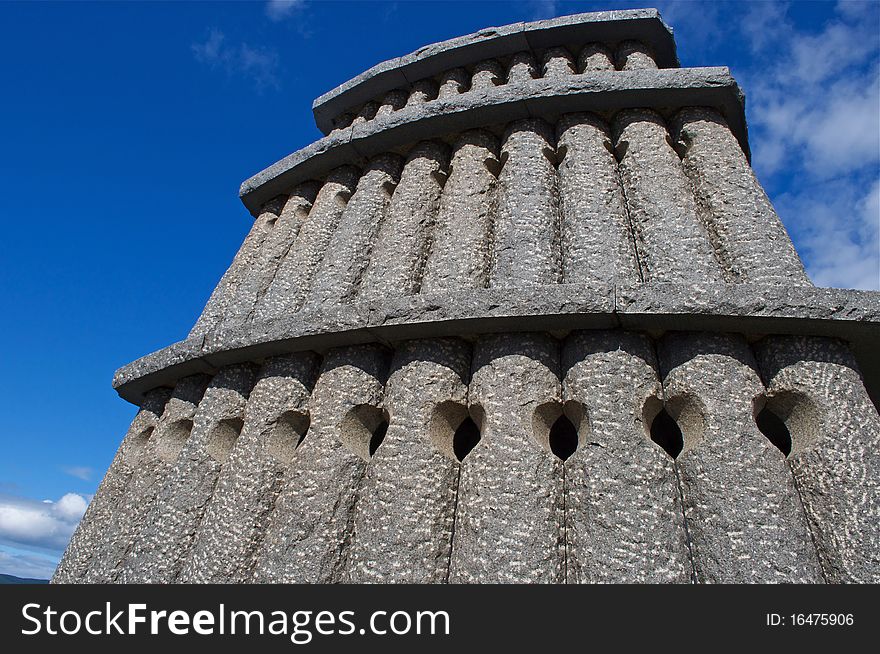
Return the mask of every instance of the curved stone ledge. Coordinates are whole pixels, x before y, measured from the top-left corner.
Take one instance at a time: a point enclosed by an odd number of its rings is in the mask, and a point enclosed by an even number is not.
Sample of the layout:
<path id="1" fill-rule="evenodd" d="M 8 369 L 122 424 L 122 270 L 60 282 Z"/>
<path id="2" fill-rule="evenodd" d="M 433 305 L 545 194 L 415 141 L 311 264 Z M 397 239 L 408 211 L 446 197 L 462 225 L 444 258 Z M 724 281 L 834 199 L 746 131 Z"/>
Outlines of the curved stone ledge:
<path id="1" fill-rule="evenodd" d="M 288 156 L 245 181 L 240 188 L 241 201 L 255 217 L 264 203 L 276 196 L 287 192 L 298 183 L 324 175 L 334 167 L 351 163 L 423 140 L 484 126 L 499 125 L 523 118 L 540 117 L 552 122 L 562 114 L 583 111 L 605 112 L 637 107 L 662 108 L 671 111 L 688 106 L 707 106 L 717 108 L 724 116 L 747 157 L 749 153 L 743 94 L 726 67 L 592 72 L 561 78 L 544 78 L 471 91 L 455 96 L 406 107 L 364 123 L 341 129 Z"/>
<path id="2" fill-rule="evenodd" d="M 880 293 L 821 288 L 744 285 L 712 285 L 648 284 L 631 287 L 592 287 L 564 284 L 523 289 L 495 288 L 466 291 L 445 295 L 419 295 L 378 302 L 326 306 L 317 312 L 299 312 L 277 320 L 218 331 L 173 344 L 117 370 L 112 384 L 122 398 L 139 405 L 146 390 L 174 384 L 179 378 L 196 373 L 212 373 L 224 365 L 244 361 L 254 361 L 278 354 L 375 342 L 388 344 L 407 339 L 456 335 L 466 337 L 486 333 L 520 331 L 549 331 L 557 335 L 561 330 L 622 328 L 643 331 L 655 335 L 679 329 L 743 333 L 755 338 L 770 334 L 794 334 L 838 337 L 853 343 L 869 389 L 877 389 L 880 378 L 880 353 L 867 345 L 880 339 Z"/>
<path id="3" fill-rule="evenodd" d="M 533 52 L 556 46 L 582 45 L 593 42 L 613 43 L 623 40 L 639 41 L 651 46 L 660 69 L 679 66 L 671 29 L 665 25 L 656 9 L 638 9 L 586 13 L 533 22 L 487 28 L 475 33 L 423 47 L 407 55 L 382 62 L 314 100 L 313 108 L 316 124 L 323 133 L 329 134 L 333 128 L 333 119 L 342 114 L 391 90 L 408 86 L 415 82 L 457 67 L 464 67 L 482 61 L 525 51 Z"/>

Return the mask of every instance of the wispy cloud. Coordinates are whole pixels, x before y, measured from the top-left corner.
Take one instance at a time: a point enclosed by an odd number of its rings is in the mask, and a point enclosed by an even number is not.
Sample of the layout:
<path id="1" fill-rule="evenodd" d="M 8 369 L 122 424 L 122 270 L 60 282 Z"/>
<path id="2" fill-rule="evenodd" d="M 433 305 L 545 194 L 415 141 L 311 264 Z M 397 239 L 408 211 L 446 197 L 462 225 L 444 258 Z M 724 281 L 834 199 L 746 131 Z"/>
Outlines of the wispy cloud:
<path id="1" fill-rule="evenodd" d="M 63 551 L 88 505 L 88 497 L 75 493 L 67 493 L 57 501 L 45 500 L 41 501 L 9 495 L 0 495 L 0 543 L 14 546 L 61 553 Z"/>
<path id="2" fill-rule="evenodd" d="M 65 473 L 76 478 L 86 481 L 90 481 L 94 473 L 94 469 L 86 466 L 69 466 L 61 468 Z"/>
<path id="3" fill-rule="evenodd" d="M 876 27 L 880 12 L 873 3 L 840 3 L 836 17 L 815 34 L 799 30 L 787 17 L 784 3 L 752 3 L 741 24 L 745 36 L 760 30 L 761 38 L 752 36 L 749 41 L 755 65 L 747 71 L 754 166 L 760 177 L 778 192 L 773 194 L 777 209 L 792 234 L 816 285 L 871 289 L 880 289 L 880 208 L 877 201 L 880 176 L 880 40 Z"/>
<path id="4" fill-rule="evenodd" d="M 540 20 L 555 17 L 563 13 L 570 13 L 568 12 L 560 11 L 560 3 L 556 0 L 527 0 L 526 4 L 529 11 L 529 18 L 532 20 Z"/>
<path id="5" fill-rule="evenodd" d="M 265 13 L 272 21 L 279 22 L 289 17 L 298 9 L 304 5 L 304 0 L 268 0 L 265 7 Z"/>
<path id="6" fill-rule="evenodd" d="M 0 547 L 0 573 L 12 575 L 19 577 L 37 579 L 50 579 L 57 565 L 57 559 L 35 554 Z"/>
<path id="7" fill-rule="evenodd" d="M 228 42 L 224 33 L 216 28 L 211 28 L 205 41 L 192 44 L 191 48 L 196 61 L 211 67 L 224 70 L 228 75 L 239 75 L 251 79 L 259 91 L 269 88 L 281 88 L 278 75 L 279 61 L 277 53 L 269 48 L 252 46 L 244 42 L 236 44 Z"/>

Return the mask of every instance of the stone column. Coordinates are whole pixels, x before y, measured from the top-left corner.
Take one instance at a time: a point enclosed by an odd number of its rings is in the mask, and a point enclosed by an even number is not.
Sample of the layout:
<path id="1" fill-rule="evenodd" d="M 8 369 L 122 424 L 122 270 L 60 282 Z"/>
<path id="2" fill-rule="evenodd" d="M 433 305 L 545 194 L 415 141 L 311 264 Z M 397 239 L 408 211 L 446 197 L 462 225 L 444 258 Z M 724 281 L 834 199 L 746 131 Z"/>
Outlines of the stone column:
<path id="1" fill-rule="evenodd" d="M 377 345 L 332 349 L 326 356 L 310 402 L 311 423 L 309 436 L 304 440 L 285 478 L 263 541 L 258 550 L 253 581 L 259 583 L 325 583 L 342 581 L 345 575 L 353 519 L 361 482 L 370 455 L 369 444 L 382 403 L 384 382 L 388 366 L 387 353 Z"/>
<path id="2" fill-rule="evenodd" d="M 92 562 L 92 558 L 103 542 L 104 534 L 113 520 L 114 513 L 123 496 L 131 478 L 144 456 L 147 444 L 157 425 L 171 394 L 171 389 L 159 388 L 146 392 L 142 405 L 132 422 L 114 458 L 88 508 L 71 539 L 63 556 L 52 578 L 52 583 L 74 583 L 80 581 Z"/>
<path id="3" fill-rule="evenodd" d="M 498 178 L 499 188 L 498 209 L 494 227 L 493 265 L 490 280 L 490 286 L 523 286 L 559 283 L 561 274 L 561 258 L 557 178 L 553 160 L 555 156 L 553 132 L 542 120 L 527 119 L 515 122 L 507 128 L 502 147 L 502 168 Z"/>
<path id="4" fill-rule="evenodd" d="M 498 148 L 497 140 L 488 131 L 472 130 L 461 135 L 454 146 L 448 179 L 441 194 L 437 220 L 421 286 L 421 292 L 440 292 L 462 288 L 484 288 L 488 283 L 491 232 L 496 203 L 497 172 L 500 166 L 497 156 Z"/>
<path id="5" fill-rule="evenodd" d="M 389 115 L 405 106 L 407 102 L 409 94 L 405 91 L 400 89 L 395 89 L 387 93 L 384 97 L 381 105 L 377 111 L 376 118 Z"/>
<path id="6" fill-rule="evenodd" d="M 412 84 L 412 88 L 406 104 L 408 106 L 419 105 L 437 98 L 439 91 L 438 85 L 431 79 L 423 79 Z"/>
<path id="7" fill-rule="evenodd" d="M 398 184 L 392 196 L 387 218 L 380 227 L 375 247 L 358 294 L 358 299 L 381 299 L 391 296 L 412 295 L 418 292 L 437 215 L 448 159 L 447 147 L 440 142 L 421 142 L 409 153 Z"/>
<path id="8" fill-rule="evenodd" d="M 512 84 L 523 83 L 539 77 L 537 65 L 531 53 L 527 52 L 520 52 L 513 55 L 508 68 L 507 83 Z"/>
<path id="9" fill-rule="evenodd" d="M 665 124 L 656 112 L 643 108 L 620 111 L 615 118 L 613 128 L 620 174 L 632 226 L 636 236 L 639 259 L 646 282 L 683 282 L 709 284 L 722 281 L 722 273 L 705 229 L 699 218 L 696 202 L 678 156 L 671 146 Z"/>
<path id="10" fill-rule="evenodd" d="M 639 267 L 623 194 L 617 172 L 617 163 L 612 153 L 609 132 L 604 122 L 593 113 L 565 114 L 557 124 L 558 154 L 561 160 L 558 169 L 562 225 L 563 282 L 587 284 L 633 284 L 640 282 Z"/>
<path id="11" fill-rule="evenodd" d="M 243 425 L 244 410 L 248 395 L 253 385 L 256 371 L 254 364 L 234 364 L 224 368 L 212 379 L 195 414 L 191 436 L 184 444 L 158 496 L 140 538 L 127 558 L 118 579 L 125 583 L 167 583 L 175 580 L 200 527 L 205 508 L 211 500 L 217 480 L 224 465 L 235 446 Z"/>
<path id="12" fill-rule="evenodd" d="M 280 195 L 265 204 L 232 262 L 216 286 L 200 316 L 189 335 L 193 336 L 207 333 L 219 324 L 228 313 L 228 308 L 238 288 L 252 267 L 258 256 L 263 243 L 270 232 L 287 198 Z"/>
<path id="13" fill-rule="evenodd" d="M 789 461 L 817 547 L 825 576 L 829 583 L 880 583 L 880 417 L 865 388 L 856 362 L 847 345 L 835 339 L 812 337 L 773 336 L 761 341 L 756 350 L 769 393 L 768 405 L 784 420 L 791 436 L 792 447 Z"/>
<path id="14" fill-rule="evenodd" d="M 615 67 L 612 58 L 611 52 L 603 45 L 599 43 L 592 43 L 586 45 L 581 52 L 578 59 L 578 71 L 582 73 L 601 71 L 614 71 Z"/>
<path id="15" fill-rule="evenodd" d="M 575 65 L 571 56 L 565 48 L 558 47 L 548 49 L 544 54 L 543 59 L 543 77 L 548 78 L 564 78 L 576 74 Z"/>
<path id="16" fill-rule="evenodd" d="M 439 429 L 431 423 L 437 419 L 438 406 L 453 401 L 463 408 L 467 400 L 467 384 L 470 368 L 470 346 L 456 339 L 413 340 L 400 344 L 393 356 L 384 404 L 390 415 L 390 424 L 383 444 L 372 458 L 359 492 L 349 567 L 349 581 L 379 583 L 444 583 L 448 576 L 456 497 L 459 475 L 459 464 L 454 455 L 452 442 L 439 442 Z"/>
<path id="17" fill-rule="evenodd" d="M 401 158 L 397 155 L 384 154 L 373 159 L 358 182 L 356 191 L 346 206 L 314 281 L 307 303 L 310 308 L 316 309 L 327 303 L 344 303 L 352 301 L 358 289 L 381 225 L 387 214 L 391 198 L 400 175 Z"/>
<path id="18" fill-rule="evenodd" d="M 498 61 L 490 59 L 475 64 L 471 80 L 471 91 L 486 89 L 491 89 L 504 83 L 504 71 Z"/>
<path id="19" fill-rule="evenodd" d="M 253 264 L 243 279 L 229 305 L 227 315 L 222 322 L 223 328 L 230 328 L 250 320 L 258 303 L 274 279 L 281 263 L 294 245 L 298 234 L 306 220 L 320 187 L 316 182 L 306 182 L 293 190 L 274 225 L 265 239 Z"/>
<path id="20" fill-rule="evenodd" d="M 258 302 L 254 314 L 254 320 L 259 321 L 279 317 L 299 310 L 307 297 L 318 269 L 324 257 L 342 214 L 357 182 L 360 173 L 353 167 L 345 166 L 336 169 L 328 175 L 316 198 L 308 217 L 301 228 L 294 244 L 282 262 L 273 280 Z"/>
<path id="21" fill-rule="evenodd" d="M 817 583 L 823 580 L 801 503 L 785 461 L 785 457 L 758 429 L 754 417 L 755 401 L 764 391 L 751 351 L 743 337 L 721 334 L 696 334 L 679 332 L 667 334 L 659 343 L 658 352 L 668 411 L 681 424 L 685 445 L 676 462 L 680 473 L 684 506 L 693 553 L 696 578 L 702 583 Z"/>
<path id="22" fill-rule="evenodd" d="M 461 68 L 455 68 L 441 74 L 438 93 L 438 99 L 444 99 L 456 96 L 466 91 L 469 83 L 469 75 L 465 69 Z"/>
<path id="23" fill-rule="evenodd" d="M 653 54 L 647 44 L 636 41 L 625 41 L 618 46 L 616 55 L 617 63 L 617 68 L 621 70 L 654 69 L 658 68 Z"/>
<path id="24" fill-rule="evenodd" d="M 673 133 L 684 149 L 682 164 L 692 183 L 703 219 L 720 255 L 728 280 L 735 283 L 786 284 L 810 285 L 802 263 L 784 227 L 748 162 L 742 149 L 721 115 L 712 108 L 688 108 L 680 111 L 673 123 Z"/>
<path id="25" fill-rule="evenodd" d="M 91 564 L 82 581 L 88 583 L 112 583 L 118 580 L 121 566 L 142 536 L 158 495 L 172 469 L 181 450 L 190 436 L 197 407 L 211 378 L 205 375 L 195 375 L 179 380 L 156 427 L 148 439 L 144 450 L 120 500 L 114 509 L 112 519 L 103 533 L 101 550 L 94 552 Z"/>
<path id="26" fill-rule="evenodd" d="M 298 445 L 308 434 L 309 422 L 308 401 L 317 371 L 318 358 L 314 353 L 307 352 L 274 357 L 266 361 L 247 403 L 242 433 L 219 477 L 214 494 L 207 508 L 190 554 L 177 580 L 184 583 L 243 583 L 250 580 L 253 570 L 255 553 L 262 540 L 285 476 L 295 460 Z"/>
<path id="27" fill-rule="evenodd" d="M 551 337 L 539 334 L 506 334 L 484 337 L 475 344 L 469 399 L 474 413 L 482 415 L 481 426 L 482 439 L 462 463 L 449 581 L 456 583 L 559 583 L 564 581 L 563 463 L 538 443 L 532 432 L 534 412 L 542 404 L 560 400 L 558 345 Z"/>
<path id="28" fill-rule="evenodd" d="M 563 351 L 564 399 L 582 405 L 586 415 L 578 449 L 565 463 L 566 570 L 568 583 L 689 583 L 693 573 L 673 459 L 648 437 L 650 423 L 659 408 L 662 393 L 653 346 L 643 335 L 624 332 L 577 332 L 568 337 Z"/>

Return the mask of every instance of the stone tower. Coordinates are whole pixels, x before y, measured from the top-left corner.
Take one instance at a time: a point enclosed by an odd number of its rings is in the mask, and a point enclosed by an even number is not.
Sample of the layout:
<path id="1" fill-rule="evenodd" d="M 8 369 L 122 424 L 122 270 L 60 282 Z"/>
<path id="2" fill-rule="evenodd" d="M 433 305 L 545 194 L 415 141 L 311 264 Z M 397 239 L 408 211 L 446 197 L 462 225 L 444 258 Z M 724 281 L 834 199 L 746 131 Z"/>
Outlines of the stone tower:
<path id="1" fill-rule="evenodd" d="M 54 582 L 880 582 L 880 418 L 876 409 L 880 294 L 812 287 L 791 241 L 750 167 L 742 94 L 726 68 L 679 68 L 671 32 L 653 9 L 594 13 L 488 29 L 379 64 L 314 101 L 314 116 L 325 136 L 244 182 L 240 195 L 256 222 L 187 338 L 118 370 L 113 386 L 139 410 L 54 577 Z"/>

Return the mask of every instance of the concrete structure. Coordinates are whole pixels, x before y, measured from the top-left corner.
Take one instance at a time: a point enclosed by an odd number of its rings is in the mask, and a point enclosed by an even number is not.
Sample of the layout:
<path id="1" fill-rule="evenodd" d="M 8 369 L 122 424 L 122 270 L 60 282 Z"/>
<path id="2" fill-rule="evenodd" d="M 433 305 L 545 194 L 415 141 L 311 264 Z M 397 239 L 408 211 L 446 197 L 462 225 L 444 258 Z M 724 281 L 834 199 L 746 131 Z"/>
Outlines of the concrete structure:
<path id="1" fill-rule="evenodd" d="M 327 136 L 244 182 L 240 193 L 256 223 L 188 338 L 119 369 L 113 383 L 122 397 L 142 407 L 54 576 L 54 582 L 858 582 L 880 582 L 880 418 L 878 412 L 880 293 L 814 288 L 750 165 L 742 94 L 726 68 L 679 69 L 671 33 L 653 9 L 594 13 L 488 29 L 384 62 L 315 101 L 315 119 Z"/>

